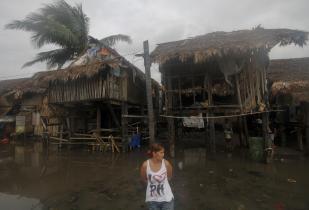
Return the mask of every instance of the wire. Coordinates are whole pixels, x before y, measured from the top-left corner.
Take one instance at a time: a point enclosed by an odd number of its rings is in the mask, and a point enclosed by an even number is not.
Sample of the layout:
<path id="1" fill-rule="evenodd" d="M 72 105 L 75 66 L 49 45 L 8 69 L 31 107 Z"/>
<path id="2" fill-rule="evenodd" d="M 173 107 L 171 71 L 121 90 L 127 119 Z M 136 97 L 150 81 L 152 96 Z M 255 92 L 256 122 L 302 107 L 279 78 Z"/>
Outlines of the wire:
<path id="1" fill-rule="evenodd" d="M 282 112 L 286 110 L 268 110 L 270 111 L 254 112 L 249 113 L 234 115 L 229 115 L 213 116 L 200 117 L 196 116 L 174 116 L 164 115 L 160 115 L 161 117 L 168 118 L 180 119 L 189 118 L 191 117 L 195 119 L 214 119 L 225 118 L 229 118 L 243 116 L 254 115 L 263 113 L 276 112 Z"/>

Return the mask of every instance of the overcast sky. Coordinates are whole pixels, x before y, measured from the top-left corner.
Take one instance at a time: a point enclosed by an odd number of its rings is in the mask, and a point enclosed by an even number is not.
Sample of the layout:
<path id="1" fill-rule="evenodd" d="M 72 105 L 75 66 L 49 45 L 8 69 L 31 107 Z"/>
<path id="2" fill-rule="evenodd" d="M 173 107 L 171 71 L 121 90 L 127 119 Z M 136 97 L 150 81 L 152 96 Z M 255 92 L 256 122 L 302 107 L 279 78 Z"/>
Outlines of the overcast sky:
<path id="1" fill-rule="evenodd" d="M 116 49 L 129 60 L 144 71 L 142 59 L 134 57 L 134 54 L 142 51 L 142 41 L 149 40 L 150 46 L 150 50 L 153 50 L 157 43 L 172 41 L 216 31 L 230 31 L 242 29 L 249 29 L 260 24 L 266 28 L 288 28 L 309 31 L 309 17 L 308 12 L 309 4 L 309 0 L 239 0 L 235 1 L 227 0 L 128 0 L 66 0 L 71 4 L 82 3 L 85 12 L 90 19 L 90 35 L 98 38 L 102 38 L 114 34 L 125 34 L 130 35 L 133 40 L 133 44 L 119 44 Z M 0 0 L 0 46 L 2 51 L 0 60 L 1 64 L 0 71 L 0 80 L 31 76 L 34 72 L 47 70 L 45 64 L 38 64 L 22 69 L 21 66 L 26 62 L 34 58 L 35 54 L 43 50 L 49 50 L 51 45 L 39 50 L 34 48 L 30 41 L 30 33 L 12 30 L 4 30 L 4 25 L 9 22 L 16 19 L 22 19 L 28 14 L 35 11 L 45 3 L 49 3 L 53 1 L 33 0 L 29 1 L 21 0 Z M 286 47 L 275 47 L 270 54 L 270 58 L 284 58 L 309 57 L 309 47 L 300 48 L 293 46 Z M 155 64 L 152 67 L 152 77 L 158 80 L 160 79 L 160 75 Z"/>

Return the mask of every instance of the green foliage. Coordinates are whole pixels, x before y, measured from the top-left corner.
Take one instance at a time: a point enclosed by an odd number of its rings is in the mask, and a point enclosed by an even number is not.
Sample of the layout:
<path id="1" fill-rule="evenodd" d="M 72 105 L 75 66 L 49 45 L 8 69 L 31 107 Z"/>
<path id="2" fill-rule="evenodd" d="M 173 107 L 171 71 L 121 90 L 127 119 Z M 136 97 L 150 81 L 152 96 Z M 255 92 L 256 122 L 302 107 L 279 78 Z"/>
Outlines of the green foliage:
<path id="1" fill-rule="evenodd" d="M 35 47 L 40 48 L 45 45 L 52 44 L 60 48 L 59 49 L 38 53 L 34 59 L 26 63 L 23 67 L 29 66 L 39 62 L 46 62 L 49 68 L 57 67 L 60 68 L 68 61 L 72 60 L 85 52 L 88 46 L 89 30 L 89 19 L 83 11 L 81 4 L 77 4 L 73 7 L 63 0 L 59 0 L 51 4 L 46 4 L 40 9 L 37 12 L 31 13 L 22 20 L 15 20 L 5 26 L 6 29 L 11 29 L 27 31 L 32 33 L 31 40 Z M 132 42 L 129 36 L 119 34 L 107 37 L 100 40 L 105 46 L 112 46 L 119 41 Z"/>

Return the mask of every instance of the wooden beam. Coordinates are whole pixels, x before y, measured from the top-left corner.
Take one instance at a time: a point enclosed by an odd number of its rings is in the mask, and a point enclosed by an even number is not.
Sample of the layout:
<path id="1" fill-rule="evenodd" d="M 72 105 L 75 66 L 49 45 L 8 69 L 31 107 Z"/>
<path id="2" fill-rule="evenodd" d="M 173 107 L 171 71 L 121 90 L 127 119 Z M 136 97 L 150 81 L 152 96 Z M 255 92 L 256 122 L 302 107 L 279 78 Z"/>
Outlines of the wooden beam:
<path id="1" fill-rule="evenodd" d="M 309 104 L 307 101 L 305 104 L 305 113 L 306 113 L 305 117 L 306 115 L 305 120 L 305 124 L 306 140 L 306 154 L 309 155 Z"/>
<path id="2" fill-rule="evenodd" d="M 128 133 L 128 119 L 126 117 L 122 117 L 121 121 L 122 135 L 122 149 L 124 153 L 127 149 L 127 147 L 128 141 L 127 143 Z M 124 115 L 128 115 L 128 104 L 126 102 L 122 102 L 122 107 L 121 112 L 122 116 Z"/>
<path id="3" fill-rule="evenodd" d="M 101 109 L 99 105 L 97 107 L 97 111 L 96 124 L 97 126 L 95 127 L 99 130 L 100 128 L 101 130 Z M 100 135 L 100 132 L 98 131 L 98 135 Z"/>
<path id="4" fill-rule="evenodd" d="M 171 157 L 175 157 L 175 123 L 173 118 L 169 118 L 167 119 L 168 125 L 168 136 L 169 134 L 168 140 L 169 138 L 170 155 Z M 173 97 L 172 93 L 169 92 L 167 95 L 166 108 L 166 112 L 167 116 L 171 112 L 173 104 Z M 170 90 L 172 86 L 171 82 L 171 78 L 169 77 L 165 79 L 167 79 L 167 89 Z"/>
<path id="5" fill-rule="evenodd" d="M 192 77 L 192 83 L 193 97 L 193 104 L 197 103 L 196 102 L 196 95 L 194 87 L 195 85 L 194 77 Z"/>
<path id="6" fill-rule="evenodd" d="M 118 128 L 120 128 L 120 123 L 116 115 L 112 106 L 108 100 L 107 105 L 107 107 L 111 115 L 113 120 Z"/>
<path id="7" fill-rule="evenodd" d="M 178 80 L 178 84 L 179 98 L 179 106 L 182 111 L 182 100 L 181 85 L 181 80 L 179 76 Z"/>
<path id="8" fill-rule="evenodd" d="M 216 147 L 215 130 L 214 119 L 209 119 L 209 123 L 210 135 L 209 134 L 210 140 L 211 151 L 214 155 L 216 152 Z M 213 105 L 212 90 L 212 82 L 210 78 L 208 77 L 207 81 L 208 91 L 208 99 L 209 105 Z M 209 113 L 209 117 L 210 117 L 214 116 L 213 111 L 214 110 L 210 110 Z"/>

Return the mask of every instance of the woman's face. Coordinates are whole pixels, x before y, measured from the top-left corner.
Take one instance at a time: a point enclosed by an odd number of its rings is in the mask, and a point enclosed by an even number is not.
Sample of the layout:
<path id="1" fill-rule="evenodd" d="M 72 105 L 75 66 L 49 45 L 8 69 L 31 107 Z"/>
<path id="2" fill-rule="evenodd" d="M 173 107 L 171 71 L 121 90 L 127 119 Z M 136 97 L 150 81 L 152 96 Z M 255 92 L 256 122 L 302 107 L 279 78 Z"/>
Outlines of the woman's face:
<path id="1" fill-rule="evenodd" d="M 153 158 L 154 158 L 158 160 L 162 160 L 164 157 L 164 149 L 161 149 L 161 150 L 157 152 L 153 152 Z"/>

